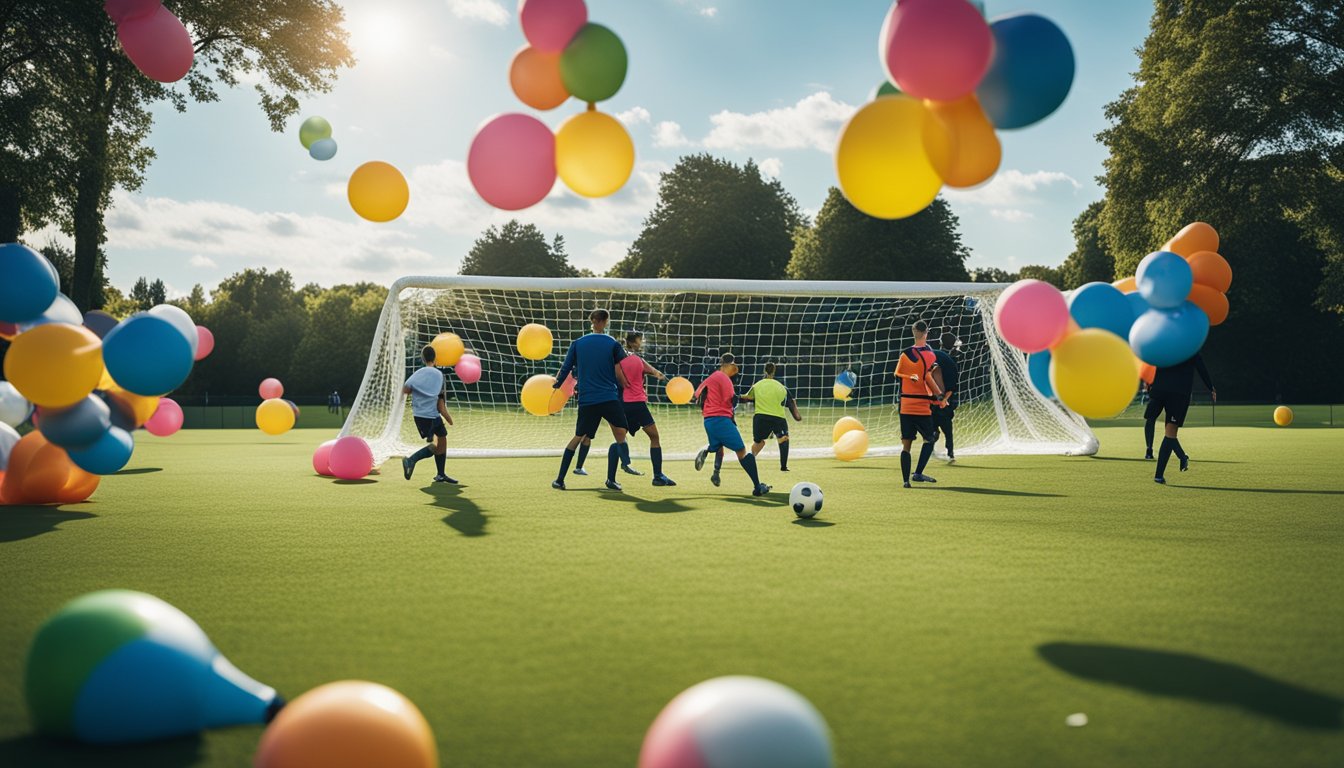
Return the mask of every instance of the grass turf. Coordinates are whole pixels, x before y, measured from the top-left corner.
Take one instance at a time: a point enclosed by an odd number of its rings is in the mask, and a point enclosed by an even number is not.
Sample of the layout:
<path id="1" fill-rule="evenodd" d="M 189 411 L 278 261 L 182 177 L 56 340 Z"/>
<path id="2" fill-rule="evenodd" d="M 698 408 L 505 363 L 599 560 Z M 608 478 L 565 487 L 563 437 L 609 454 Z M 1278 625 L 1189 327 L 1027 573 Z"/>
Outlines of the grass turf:
<path id="1" fill-rule="evenodd" d="M 166 440 L 142 436 L 130 469 L 105 481 L 91 503 L 57 509 L 0 507 L 0 765 L 248 765 L 261 727 L 240 727 L 151 747 L 99 750 L 50 743 L 30 737 L 21 696 L 23 654 L 39 622 L 62 602 L 85 591 L 121 586 L 157 594 L 193 616 L 237 666 L 291 696 L 330 680 L 361 678 L 387 683 L 416 701 L 434 728 L 446 766 L 634 765 L 644 731 L 665 702 L 689 685 L 722 674 L 756 674 L 802 691 L 827 716 L 841 765 L 1086 765 L 1090 766 L 1325 765 L 1344 755 L 1344 610 L 1344 434 L 1331 430 L 1191 429 L 1182 438 L 1195 460 L 1190 474 L 1169 470 L 1170 487 L 1154 486 L 1137 429 L 1099 429 L 1103 453 L 1097 458 L 1025 457 L 979 458 L 931 469 L 939 485 L 900 490 L 896 460 L 800 461 L 783 476 L 769 447 L 761 464 L 778 491 L 765 501 L 746 498 L 747 480 L 730 459 L 721 490 L 682 461 L 667 467 L 680 486 L 661 490 L 631 477 L 626 498 L 599 492 L 603 452 L 564 495 L 548 489 L 557 463 L 551 459 L 461 460 L 449 467 L 465 486 L 425 488 L 432 462 L 407 484 L 394 463 L 378 478 L 344 484 L 312 475 L 308 456 L 326 432 L 299 430 L 270 440 L 254 431 L 188 431 Z M 816 522 L 798 523 L 783 503 L 788 484 L 807 479 L 826 490 L 826 508 Z M 1086 712 L 1091 724 L 1067 729 L 1064 718 Z"/>

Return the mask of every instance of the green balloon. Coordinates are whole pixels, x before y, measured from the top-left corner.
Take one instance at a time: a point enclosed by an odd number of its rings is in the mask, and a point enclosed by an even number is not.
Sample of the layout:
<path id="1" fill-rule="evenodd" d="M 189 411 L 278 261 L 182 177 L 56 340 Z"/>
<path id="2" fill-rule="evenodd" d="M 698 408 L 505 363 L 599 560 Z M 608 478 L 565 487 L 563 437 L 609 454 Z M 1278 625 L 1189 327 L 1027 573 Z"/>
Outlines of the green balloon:
<path id="1" fill-rule="evenodd" d="M 305 149 L 310 149 L 313 143 L 319 140 L 330 138 L 332 134 L 332 127 L 326 119 L 318 116 L 313 116 L 304 121 L 300 128 L 300 140 Z"/>
<path id="2" fill-rule="evenodd" d="M 619 37 L 607 27 L 590 23 L 583 27 L 572 40 L 561 55 L 560 70 L 564 86 L 575 97 L 584 102 L 599 102 L 609 99 L 618 92 L 625 79 L 628 63 L 626 50 Z"/>

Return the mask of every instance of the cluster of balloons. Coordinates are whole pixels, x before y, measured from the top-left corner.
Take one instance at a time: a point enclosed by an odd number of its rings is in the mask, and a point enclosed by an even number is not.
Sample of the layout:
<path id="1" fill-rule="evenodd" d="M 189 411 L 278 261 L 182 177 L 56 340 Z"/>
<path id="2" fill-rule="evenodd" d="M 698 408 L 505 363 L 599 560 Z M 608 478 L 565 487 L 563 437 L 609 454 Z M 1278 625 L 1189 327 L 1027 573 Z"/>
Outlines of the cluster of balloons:
<path id="1" fill-rule="evenodd" d="M 255 423 L 262 432 L 274 436 L 286 433 L 294 427 L 300 412 L 298 406 L 291 401 L 283 399 L 284 389 L 283 385 L 277 378 L 266 378 L 259 384 L 258 392 L 263 401 L 258 407 L 255 414 Z"/>
<path id="2" fill-rule="evenodd" d="M 615 117 L 597 110 L 595 104 L 613 98 L 625 80 L 628 63 L 626 50 L 620 38 L 607 27 L 589 22 L 585 0 L 521 0 L 519 18 L 527 43 L 513 58 L 508 76 L 515 95 L 527 106 L 541 110 L 555 109 L 572 96 L 588 104 L 588 110 L 566 120 L 554 135 L 543 122 L 527 114 L 507 113 L 490 119 L 479 129 L 470 146 L 467 163 L 468 176 L 479 195 L 490 205 L 503 210 L 521 210 L 542 201 L 554 186 L 557 176 L 575 193 L 592 198 L 608 196 L 622 188 L 634 169 L 634 144 L 624 126 Z"/>
<path id="3" fill-rule="evenodd" d="M 118 38 L 125 54 L 146 77 L 164 83 L 177 82 L 188 73 L 194 61 L 194 45 L 190 35 L 181 21 L 158 0 L 105 0 L 104 9 L 116 25 Z"/>
<path id="4" fill-rule="evenodd" d="M 835 379 L 833 385 L 833 395 L 834 399 L 842 401 L 847 401 L 851 399 L 851 395 L 853 391 L 857 386 L 857 376 L 850 370 L 845 370 L 838 374 Z"/>
<path id="5" fill-rule="evenodd" d="M 301 124 L 299 134 L 301 143 L 313 159 L 324 161 L 330 160 L 336 155 L 338 147 L 332 136 L 333 130 L 331 125 L 324 117 L 314 116 L 307 119 Z"/>
<path id="6" fill-rule="evenodd" d="M 931 204 L 943 186 L 965 188 L 987 182 L 997 172 L 1003 152 L 995 130 L 1020 129 L 1045 119 L 1063 103 L 1072 85 L 1076 63 L 1070 43 L 1058 26 L 1045 17 L 1028 13 L 1012 14 L 987 23 L 980 8 L 967 0 L 902 0 L 892 5 L 879 36 L 879 57 L 889 78 L 843 128 L 835 154 L 841 191 L 856 208 L 879 219 L 908 218 Z"/>
<path id="7" fill-rule="evenodd" d="M 364 439 L 353 435 L 347 435 L 323 443 L 315 450 L 312 461 L 314 470 L 319 475 L 345 480 L 357 480 L 365 477 L 373 471 L 374 457 L 371 447 Z"/>
<path id="8" fill-rule="evenodd" d="M 352 209 L 364 219 L 378 223 L 388 222 L 397 219 L 409 205 L 409 186 L 403 174 L 393 165 L 380 161 L 370 161 L 359 166 L 350 176 L 347 186 L 347 196 Z"/>
<path id="9" fill-rule="evenodd" d="M 869 437 L 864 426 L 861 421 L 854 417 L 846 416 L 839 419 L 833 427 L 833 452 L 838 459 L 848 462 L 857 460 L 865 456 L 869 448 Z"/>
<path id="10" fill-rule="evenodd" d="M 9 449 L 0 453 L 5 503 L 72 503 L 85 500 L 98 485 L 85 475 L 108 475 L 123 469 L 134 450 L 133 431 L 143 426 L 160 437 L 172 434 L 182 427 L 183 414 L 176 402 L 161 398 L 184 383 L 194 364 L 213 349 L 213 336 L 178 306 L 160 305 L 120 321 L 98 310 L 81 315 L 68 298 L 61 294 L 55 268 L 40 253 L 18 243 L 0 244 L 0 326 L 0 335 L 12 341 L 3 366 L 7 383 L 0 390 L 0 412 L 7 431 L 0 432 L 0 443 Z M 20 441 L 15 428 L 30 419 L 36 430 Z"/>

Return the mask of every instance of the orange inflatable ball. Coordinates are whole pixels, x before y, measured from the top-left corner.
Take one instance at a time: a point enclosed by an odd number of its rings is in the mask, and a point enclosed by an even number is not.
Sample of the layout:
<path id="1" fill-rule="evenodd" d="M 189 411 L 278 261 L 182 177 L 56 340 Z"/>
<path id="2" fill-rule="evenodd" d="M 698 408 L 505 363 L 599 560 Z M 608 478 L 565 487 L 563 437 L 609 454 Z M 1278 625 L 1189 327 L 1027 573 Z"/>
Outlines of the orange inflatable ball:
<path id="1" fill-rule="evenodd" d="M 1225 293 L 1230 289 L 1232 282 L 1232 270 L 1225 258 L 1213 251 L 1201 251 L 1194 254 L 1187 259 L 1191 267 L 1195 284 L 1208 286 L 1221 293 Z"/>
<path id="2" fill-rule="evenodd" d="M 397 168 L 385 162 L 371 161 L 362 165 L 353 172 L 348 183 L 348 198 L 353 210 L 364 219 L 375 222 L 387 222 L 398 218 L 405 210 L 409 202 L 409 188 L 405 178 Z"/>
<path id="3" fill-rule="evenodd" d="M 1113 282 L 1112 285 L 1124 294 L 1135 293 L 1137 289 L 1136 279 L 1133 275 Z"/>
<path id="4" fill-rule="evenodd" d="M 395 690 L 371 682 L 345 681 L 323 685 L 300 696 L 282 709 L 263 734 L 254 759 L 256 768 L 438 768 L 437 746 L 428 723 L 414 704 Z"/>
<path id="5" fill-rule="evenodd" d="M 1228 300 L 1223 293 L 1209 286 L 1196 283 L 1192 287 L 1188 300 L 1203 310 L 1208 315 L 1210 326 L 1218 326 L 1226 320 L 1230 309 Z"/>
<path id="6" fill-rule="evenodd" d="M 1283 427 L 1291 425 L 1294 419 L 1294 414 L 1290 407 L 1282 406 L 1278 406 L 1273 413 L 1273 420 L 1276 425 Z"/>
<path id="7" fill-rule="evenodd" d="M 1170 240 L 1165 244 L 1161 250 L 1173 252 L 1188 259 L 1200 251 L 1210 251 L 1217 252 L 1219 245 L 1219 236 L 1212 226 L 1203 222 L 1193 222 L 1182 229 Z"/>
<path id="8" fill-rule="evenodd" d="M 29 329 L 14 338 L 4 360 L 4 375 L 25 398 L 37 405 L 49 408 L 63 408 L 73 405 L 88 396 L 98 384 L 103 372 L 101 341 L 93 332 L 84 327 L 62 323 L 49 323 Z"/>
<path id="9" fill-rule="evenodd" d="M 1149 364 L 1140 362 L 1139 375 L 1140 380 L 1149 385 L 1154 383 L 1156 371 L 1156 367 Z"/>
<path id="10" fill-rule="evenodd" d="M 571 97 L 562 80 L 559 63 L 562 53 L 546 53 L 525 45 L 515 55 L 510 66 L 509 77 L 513 93 L 527 106 L 543 111 L 554 109 Z"/>

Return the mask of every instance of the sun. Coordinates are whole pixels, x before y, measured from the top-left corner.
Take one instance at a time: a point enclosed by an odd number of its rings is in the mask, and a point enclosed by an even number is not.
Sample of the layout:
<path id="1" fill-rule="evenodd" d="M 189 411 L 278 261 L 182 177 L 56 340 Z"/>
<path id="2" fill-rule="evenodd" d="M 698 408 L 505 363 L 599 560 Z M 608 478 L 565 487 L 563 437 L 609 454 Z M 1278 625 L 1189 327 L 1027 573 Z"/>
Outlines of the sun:
<path id="1" fill-rule="evenodd" d="M 363 61 L 385 60 L 396 56 L 407 47 L 408 29 L 405 19 L 394 11 L 383 8 L 372 8 L 351 17 L 348 28 L 350 32 L 352 47 L 357 58 Z"/>

